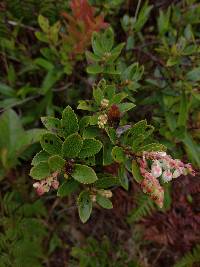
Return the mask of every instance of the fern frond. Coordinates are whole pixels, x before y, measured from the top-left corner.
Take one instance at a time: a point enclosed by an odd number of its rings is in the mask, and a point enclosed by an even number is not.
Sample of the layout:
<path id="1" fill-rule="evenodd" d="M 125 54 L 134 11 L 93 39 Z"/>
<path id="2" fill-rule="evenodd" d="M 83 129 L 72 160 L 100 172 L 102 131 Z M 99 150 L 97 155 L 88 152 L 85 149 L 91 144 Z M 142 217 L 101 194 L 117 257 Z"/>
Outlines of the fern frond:
<path id="1" fill-rule="evenodd" d="M 188 253 L 175 264 L 174 267 L 192 267 L 194 264 L 199 263 L 200 265 L 200 244 L 199 244 L 197 245 L 196 245 L 192 251 Z"/>
<path id="2" fill-rule="evenodd" d="M 46 17 L 53 23 L 58 19 L 60 11 L 64 9 L 66 6 L 66 2 L 68 1 L 63 1 L 47 0 L 42 0 L 44 1 L 38 0 L 23 0 L 23 6 L 21 0 L 6 0 L 7 13 L 8 13 L 14 18 L 19 20 L 24 23 L 36 25 L 37 23 L 37 18 L 39 14 L 43 14 Z"/>
<path id="3" fill-rule="evenodd" d="M 137 221 L 138 221 L 142 218 L 148 215 L 150 215 L 155 208 L 154 203 L 148 196 L 142 193 L 139 193 L 136 197 L 136 201 L 137 207 L 129 214 L 128 218 L 128 222 L 131 223 Z"/>

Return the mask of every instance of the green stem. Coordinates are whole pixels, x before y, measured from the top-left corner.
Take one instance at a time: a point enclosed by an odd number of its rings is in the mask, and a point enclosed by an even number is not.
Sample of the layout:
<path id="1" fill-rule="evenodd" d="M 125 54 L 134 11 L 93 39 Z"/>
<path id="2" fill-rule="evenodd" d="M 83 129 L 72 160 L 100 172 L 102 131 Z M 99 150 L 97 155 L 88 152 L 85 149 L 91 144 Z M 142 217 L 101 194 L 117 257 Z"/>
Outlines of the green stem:
<path id="1" fill-rule="evenodd" d="M 134 17 L 136 22 L 137 18 L 139 12 L 140 6 L 142 1 L 140 0 L 138 0 L 138 1 L 135 14 L 135 15 Z"/>

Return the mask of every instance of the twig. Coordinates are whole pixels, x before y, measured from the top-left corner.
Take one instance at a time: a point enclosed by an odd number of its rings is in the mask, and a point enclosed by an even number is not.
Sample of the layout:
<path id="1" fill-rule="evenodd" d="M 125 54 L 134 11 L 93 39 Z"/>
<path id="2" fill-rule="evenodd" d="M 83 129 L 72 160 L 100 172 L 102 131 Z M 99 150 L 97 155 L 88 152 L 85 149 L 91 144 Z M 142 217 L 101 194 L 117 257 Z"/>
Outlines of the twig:
<path id="1" fill-rule="evenodd" d="M 162 246 L 162 250 L 161 248 L 154 260 L 152 264 L 152 266 L 156 266 L 155 265 L 157 261 L 161 255 L 166 249 L 165 245 L 163 248 Z"/>
<path id="2" fill-rule="evenodd" d="M 59 88 L 56 88 L 51 91 L 55 92 L 59 92 L 64 91 L 69 88 L 72 84 L 73 83 L 68 83 L 68 84 Z"/>
<path id="3" fill-rule="evenodd" d="M 33 32 L 37 31 L 37 29 L 31 26 L 28 26 L 24 24 L 16 22 L 17 21 L 8 20 L 7 23 L 13 26 L 19 26 L 23 28 L 27 29 L 31 31 L 35 31 Z"/>
<path id="4" fill-rule="evenodd" d="M 135 48 L 132 49 L 136 51 L 137 51 L 141 53 L 142 53 L 148 57 L 153 61 L 164 67 L 166 67 L 164 62 L 160 59 L 158 58 L 154 55 L 149 52 L 143 50 L 139 47 L 135 47 Z"/>

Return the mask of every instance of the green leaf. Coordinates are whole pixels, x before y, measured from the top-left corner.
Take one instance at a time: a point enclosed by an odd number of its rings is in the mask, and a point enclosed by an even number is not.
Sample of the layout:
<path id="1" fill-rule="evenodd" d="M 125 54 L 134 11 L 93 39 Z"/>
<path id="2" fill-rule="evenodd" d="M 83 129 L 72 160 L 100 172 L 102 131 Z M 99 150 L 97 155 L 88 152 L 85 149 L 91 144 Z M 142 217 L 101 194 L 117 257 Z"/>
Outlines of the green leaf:
<path id="1" fill-rule="evenodd" d="M 200 93 L 196 92 L 192 92 L 192 94 L 196 99 L 200 101 Z"/>
<path id="2" fill-rule="evenodd" d="M 118 45 L 113 49 L 112 48 L 111 54 L 108 59 L 107 62 L 107 63 L 111 64 L 113 62 L 118 58 L 121 53 L 121 52 L 125 45 L 125 43 L 121 43 Z"/>
<path id="3" fill-rule="evenodd" d="M 94 185 L 95 185 L 95 188 L 100 189 L 107 189 L 114 186 L 119 186 L 120 184 L 119 179 L 116 177 L 111 176 L 107 175 L 107 176 L 101 178 L 96 181 Z"/>
<path id="4" fill-rule="evenodd" d="M 135 138 L 132 138 L 133 142 L 132 143 L 132 150 L 134 153 L 138 152 L 138 151 L 140 148 L 141 144 L 144 140 L 145 139 L 144 135 L 140 134 Z"/>
<path id="5" fill-rule="evenodd" d="M 99 104 L 100 106 L 102 99 L 103 101 L 104 96 L 102 90 L 99 88 L 94 88 L 93 91 L 93 96 L 98 106 Z"/>
<path id="6" fill-rule="evenodd" d="M 163 35 L 169 30 L 170 22 L 171 9 L 170 6 L 164 14 L 164 11 L 163 10 L 159 10 L 159 16 L 157 21 L 159 33 L 162 36 Z"/>
<path id="7" fill-rule="evenodd" d="M 26 148 L 32 144 L 33 144 L 40 141 L 42 136 L 48 131 L 41 129 L 30 129 L 25 132 L 25 135 L 23 139 L 19 140 L 19 144 L 21 148 L 20 151 L 22 151 L 26 149 Z"/>
<path id="8" fill-rule="evenodd" d="M 122 92 L 121 93 L 115 94 L 112 99 L 111 98 L 110 104 L 118 104 L 129 95 L 125 94 L 127 93 Z"/>
<path id="9" fill-rule="evenodd" d="M 49 71 L 53 69 L 54 67 L 54 65 L 50 62 L 49 61 L 44 59 L 45 58 L 39 58 L 41 57 L 37 58 L 34 60 L 34 63 L 40 66 L 46 70 Z"/>
<path id="10" fill-rule="evenodd" d="M 14 97 L 15 95 L 15 90 L 9 86 L 0 82 L 0 94 L 1 94 L 8 97 Z"/>
<path id="11" fill-rule="evenodd" d="M 99 114 L 95 114 L 91 116 L 90 117 L 89 124 L 92 125 L 97 125 L 98 124 L 98 120 Z"/>
<path id="12" fill-rule="evenodd" d="M 66 137 L 73 133 L 78 132 L 79 128 L 77 116 L 76 115 L 70 106 L 67 106 L 64 110 L 62 114 L 62 122 L 61 122 L 65 137 Z"/>
<path id="13" fill-rule="evenodd" d="M 126 169 L 125 168 L 123 165 L 121 165 L 118 173 L 119 177 L 119 181 L 121 186 L 126 190 L 128 191 L 129 187 L 129 182 Z"/>
<path id="14" fill-rule="evenodd" d="M 59 119 L 52 117 L 41 117 L 41 120 L 44 126 L 50 131 L 56 134 L 57 132 L 57 134 L 61 132 L 61 123 Z"/>
<path id="15" fill-rule="evenodd" d="M 37 180 L 40 180 L 49 176 L 50 174 L 49 166 L 47 162 L 40 162 L 40 163 L 32 167 L 30 171 L 30 176 Z"/>
<path id="16" fill-rule="evenodd" d="M 57 195 L 57 196 L 62 197 L 64 197 L 69 196 L 69 195 L 77 190 L 79 186 L 79 183 L 73 179 L 68 179 L 68 180 L 61 184 L 62 185 L 58 188 Z"/>
<path id="17" fill-rule="evenodd" d="M 65 161 L 63 158 L 58 155 L 54 155 L 50 157 L 49 156 L 48 162 L 49 166 L 52 171 L 59 171 L 64 167 Z"/>
<path id="18" fill-rule="evenodd" d="M 119 163 L 121 163 L 125 161 L 126 160 L 126 156 L 124 152 L 123 148 L 116 146 L 112 149 L 112 156 L 115 161 Z"/>
<path id="19" fill-rule="evenodd" d="M 87 51 L 85 52 L 87 61 L 98 62 L 101 60 L 101 57 L 94 54 L 89 51 Z"/>
<path id="20" fill-rule="evenodd" d="M 74 158 L 78 155 L 81 150 L 83 143 L 83 141 L 81 137 L 78 133 L 74 133 L 67 137 L 62 146 L 62 154 L 64 158 Z"/>
<path id="21" fill-rule="evenodd" d="M 90 111 L 96 111 L 95 107 L 93 105 L 93 101 L 87 100 L 88 101 L 83 100 L 79 100 L 79 103 L 77 109 L 85 110 Z"/>
<path id="22" fill-rule="evenodd" d="M 47 35 L 42 32 L 38 31 L 36 31 L 35 34 L 36 37 L 39 41 L 47 43 L 49 42 Z"/>
<path id="23" fill-rule="evenodd" d="M 47 152 L 52 155 L 59 154 L 61 154 L 62 144 L 62 143 L 61 139 L 54 134 L 52 133 L 47 133 L 43 135 L 41 141 L 41 145 L 43 149 Z"/>
<path id="24" fill-rule="evenodd" d="M 17 157 L 18 153 L 22 147 L 22 140 L 24 140 L 25 136 L 25 132 L 22 126 L 22 124 L 19 117 L 14 110 L 7 110 L 7 111 L 3 113 L 0 117 L 0 158 L 5 168 L 9 168 L 16 165 L 17 163 Z"/>
<path id="25" fill-rule="evenodd" d="M 47 33 L 48 33 L 49 29 L 49 23 L 48 19 L 41 15 L 38 16 L 38 21 L 39 25 L 44 32 Z"/>
<path id="26" fill-rule="evenodd" d="M 96 55 L 102 57 L 104 53 L 104 51 L 101 45 L 101 38 L 99 33 L 95 32 L 94 32 L 92 36 L 92 48 L 95 54 Z"/>
<path id="27" fill-rule="evenodd" d="M 140 169 L 137 162 L 135 161 L 137 160 L 133 160 L 132 163 L 132 172 L 133 178 L 137 181 L 135 182 L 140 183 L 142 182 L 144 178 L 141 174 Z"/>
<path id="28" fill-rule="evenodd" d="M 34 157 L 31 163 L 32 165 L 36 165 L 42 161 L 47 161 L 50 155 L 46 152 L 42 150 L 43 151 L 38 152 Z"/>
<path id="29" fill-rule="evenodd" d="M 56 45 L 57 45 L 59 33 L 61 26 L 60 21 L 57 21 L 54 25 L 50 27 L 50 32 L 49 30 L 48 36 L 51 41 L 52 42 Z"/>
<path id="30" fill-rule="evenodd" d="M 99 129 L 96 127 L 87 127 L 83 132 L 83 138 L 88 139 L 94 138 L 98 136 L 99 134 Z"/>
<path id="31" fill-rule="evenodd" d="M 92 74 L 98 74 L 103 72 L 103 66 L 98 65 L 96 64 L 97 65 L 92 65 L 88 66 L 86 70 L 87 70 L 87 73 Z"/>
<path id="32" fill-rule="evenodd" d="M 135 107 L 135 104 L 131 103 L 127 103 L 129 102 L 125 103 L 120 103 L 118 106 L 120 110 L 120 112 L 124 113 L 125 112 L 126 112 Z"/>
<path id="33" fill-rule="evenodd" d="M 56 68 L 49 70 L 44 79 L 42 83 L 41 92 L 43 95 L 47 94 L 47 93 L 56 83 L 61 77 L 63 74 L 63 70 L 57 69 L 59 68 Z"/>
<path id="34" fill-rule="evenodd" d="M 73 173 L 71 175 L 74 179 L 81 183 L 85 184 L 89 184 L 93 183 L 98 179 L 94 170 L 91 168 L 85 165 L 77 164 L 75 164 Z"/>
<path id="35" fill-rule="evenodd" d="M 152 5 L 148 6 L 148 2 L 147 0 L 141 9 L 138 15 L 138 17 L 135 23 L 134 24 L 134 28 L 136 32 L 137 32 L 141 31 L 143 27 L 147 21 L 149 17 L 151 11 L 153 7 Z"/>
<path id="36" fill-rule="evenodd" d="M 129 82 L 132 81 L 136 82 L 140 80 L 142 76 L 144 71 L 144 67 L 139 65 L 138 63 L 133 63 L 124 70 L 121 75 L 123 81 L 127 81 L 128 80 Z"/>
<path id="37" fill-rule="evenodd" d="M 185 93 L 186 92 L 182 92 L 180 104 L 179 111 L 178 121 L 177 123 L 179 127 L 183 126 L 186 127 L 187 120 L 188 116 L 188 99 Z"/>
<path id="38" fill-rule="evenodd" d="M 79 154 L 80 159 L 81 158 L 90 157 L 96 154 L 100 151 L 102 147 L 102 143 L 99 141 L 95 139 L 84 139 L 83 141 L 83 145 Z"/>
<path id="39" fill-rule="evenodd" d="M 89 192 L 86 191 L 82 191 L 79 196 L 78 199 L 78 208 L 79 216 L 81 220 L 83 223 L 87 222 L 87 221 L 89 218 L 91 214 L 92 210 L 92 203 L 91 198 Z"/>
<path id="40" fill-rule="evenodd" d="M 188 133 L 187 132 L 182 140 L 182 141 L 184 144 L 186 148 L 187 154 L 188 152 L 189 157 L 194 164 L 196 163 L 197 166 L 200 167 L 200 163 L 199 148 L 199 144 L 198 144 L 193 140 L 192 136 Z"/>
<path id="41" fill-rule="evenodd" d="M 164 145 L 157 143 L 150 143 L 152 144 L 148 144 L 141 147 L 140 148 L 138 151 L 151 151 L 149 152 L 154 151 L 166 151 L 167 149 Z"/>
<path id="42" fill-rule="evenodd" d="M 102 35 L 101 42 L 101 46 L 105 52 L 109 52 L 112 48 L 114 43 L 114 33 L 112 29 L 113 28 L 108 27 L 110 28 L 106 29 Z"/>
<path id="43" fill-rule="evenodd" d="M 145 130 L 147 126 L 147 124 L 146 120 L 141 120 L 143 121 L 140 121 L 134 124 L 131 128 L 127 133 L 130 137 L 131 134 L 131 137 L 136 138 L 137 136 L 145 133 Z"/>
<path id="44" fill-rule="evenodd" d="M 116 129 L 115 129 L 111 127 L 105 129 L 109 137 L 111 142 L 114 144 L 115 144 L 117 140 L 117 136 Z"/>
<path id="45" fill-rule="evenodd" d="M 90 116 L 85 116 L 81 118 L 79 122 L 79 127 L 81 134 L 85 128 L 89 125 L 90 120 Z"/>
<path id="46" fill-rule="evenodd" d="M 198 68 L 195 68 L 190 71 L 186 74 L 186 78 L 187 80 L 195 82 L 200 81 L 200 67 L 196 67 Z"/>
<path id="47" fill-rule="evenodd" d="M 109 199 L 105 197 L 100 194 L 97 194 L 96 199 L 97 203 L 102 207 L 106 209 L 112 209 L 113 207 L 112 203 Z"/>
<path id="48" fill-rule="evenodd" d="M 104 166 L 112 164 L 113 162 L 112 154 L 110 153 L 112 153 L 113 145 L 109 142 L 105 144 L 104 143 L 103 150 L 103 164 Z"/>

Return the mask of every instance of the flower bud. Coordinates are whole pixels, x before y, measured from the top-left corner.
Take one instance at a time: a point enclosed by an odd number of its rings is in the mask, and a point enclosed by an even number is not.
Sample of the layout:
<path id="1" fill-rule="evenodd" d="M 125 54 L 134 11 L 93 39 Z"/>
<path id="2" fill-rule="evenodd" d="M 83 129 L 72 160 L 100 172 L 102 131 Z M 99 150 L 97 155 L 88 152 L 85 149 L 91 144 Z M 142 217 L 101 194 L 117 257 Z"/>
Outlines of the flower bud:
<path id="1" fill-rule="evenodd" d="M 107 198 L 111 198 L 112 196 L 112 191 L 108 190 L 107 190 L 101 189 L 103 190 L 98 190 L 98 193 L 103 196 Z"/>
<path id="2" fill-rule="evenodd" d="M 51 184 L 51 185 L 55 190 L 58 189 L 59 185 L 59 181 L 57 180 L 53 180 Z"/>
<path id="3" fill-rule="evenodd" d="M 162 175 L 162 178 L 163 182 L 168 182 L 172 180 L 172 174 L 170 170 L 165 170 Z"/>
<path id="4" fill-rule="evenodd" d="M 107 123 L 108 119 L 108 117 L 105 113 L 104 115 L 100 115 L 98 118 L 98 124 L 99 128 L 104 128 L 106 123 Z"/>
<path id="5" fill-rule="evenodd" d="M 101 102 L 101 107 L 105 109 L 106 108 L 109 106 L 109 100 L 107 99 L 103 99 Z"/>
<path id="6" fill-rule="evenodd" d="M 38 182 L 34 183 L 33 186 L 34 188 L 38 188 L 40 185 L 40 183 Z"/>
<path id="7" fill-rule="evenodd" d="M 179 177 L 182 173 L 183 175 L 184 169 L 185 168 L 177 168 L 179 169 L 175 169 L 174 173 L 173 171 L 173 176 L 171 177 L 175 178 Z"/>
<path id="8" fill-rule="evenodd" d="M 36 191 L 39 196 L 43 195 L 46 191 L 45 190 L 43 187 L 44 186 L 40 186 L 36 188 Z"/>
<path id="9" fill-rule="evenodd" d="M 151 168 L 151 174 L 156 178 L 158 178 L 160 175 L 161 177 L 162 171 L 161 165 L 159 161 L 155 160 L 152 165 Z"/>
<path id="10" fill-rule="evenodd" d="M 95 194 L 91 194 L 90 197 L 92 202 L 96 202 L 96 195 Z"/>

